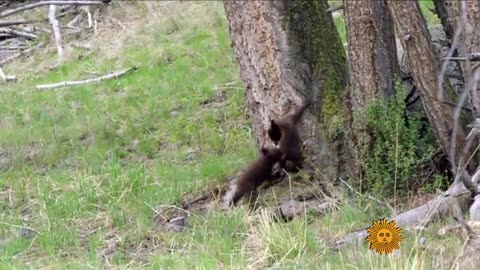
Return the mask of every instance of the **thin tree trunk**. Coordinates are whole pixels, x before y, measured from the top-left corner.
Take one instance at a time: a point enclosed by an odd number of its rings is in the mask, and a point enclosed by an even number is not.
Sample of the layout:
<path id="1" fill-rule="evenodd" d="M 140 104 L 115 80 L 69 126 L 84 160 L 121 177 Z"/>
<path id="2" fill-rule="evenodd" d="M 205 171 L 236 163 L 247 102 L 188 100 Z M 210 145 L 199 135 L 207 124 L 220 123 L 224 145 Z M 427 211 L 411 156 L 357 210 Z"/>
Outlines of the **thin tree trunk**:
<path id="1" fill-rule="evenodd" d="M 452 21 L 448 14 L 446 6 L 446 2 L 448 2 L 448 0 L 434 0 L 435 10 L 435 11 L 440 19 L 445 32 L 447 38 L 451 40 L 453 40 L 452 39 L 454 35 L 454 26 Z"/>
<path id="2" fill-rule="evenodd" d="M 366 124 L 365 109 L 371 104 L 376 101 L 388 98 L 395 94 L 394 85 L 394 75 L 398 74 L 398 65 L 396 53 L 395 38 L 392 21 L 385 0 L 350 1 L 346 0 L 344 3 L 344 8 L 348 37 L 348 48 L 350 75 L 349 97 L 351 106 L 351 113 L 360 117 L 349 116 L 350 128 L 353 133 L 352 139 L 355 148 L 354 152 L 356 161 L 354 173 L 359 174 L 360 158 L 359 153 L 363 147 L 369 148 L 373 141 L 367 128 Z"/>
<path id="3" fill-rule="evenodd" d="M 439 67 L 433 51 L 425 21 L 421 14 L 417 1 L 402 1 L 388 0 L 387 3 L 395 24 L 401 42 L 406 54 L 407 60 L 411 68 L 413 77 L 418 89 L 423 105 L 436 137 L 445 152 L 450 153 L 449 159 L 455 169 L 455 164 L 461 156 L 467 161 L 470 156 L 470 152 L 462 154 L 463 148 L 465 144 L 465 134 L 462 127 L 458 125 L 454 128 L 454 115 L 451 107 L 443 103 L 439 98 L 438 83 Z"/>
<path id="4" fill-rule="evenodd" d="M 346 83 L 346 57 L 331 14 L 324 11 L 328 8 L 327 0 L 315 1 L 250 1 L 230 0 L 224 2 L 234 52 L 240 67 L 240 75 L 246 89 L 246 96 L 249 115 L 252 119 L 253 131 L 260 145 L 267 145 L 271 143 L 266 132 L 270 124 L 269 119 L 284 115 L 297 109 L 305 99 L 311 100 L 312 104 L 301 121 L 300 133 L 305 145 L 305 155 L 314 167 L 320 168 L 323 174 L 330 178 L 344 171 L 343 162 L 339 162 L 339 150 L 333 141 L 338 138 L 343 125 L 341 99 Z"/>

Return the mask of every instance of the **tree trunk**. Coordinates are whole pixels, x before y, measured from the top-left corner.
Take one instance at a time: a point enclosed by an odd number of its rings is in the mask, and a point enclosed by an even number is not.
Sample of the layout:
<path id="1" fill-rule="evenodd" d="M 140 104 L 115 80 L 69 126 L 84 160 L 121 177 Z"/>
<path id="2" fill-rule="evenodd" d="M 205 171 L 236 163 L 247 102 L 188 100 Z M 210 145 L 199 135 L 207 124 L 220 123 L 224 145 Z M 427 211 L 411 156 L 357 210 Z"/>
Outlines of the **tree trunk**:
<path id="1" fill-rule="evenodd" d="M 445 1 L 444 5 L 453 29 L 458 36 L 458 44 L 457 46 L 460 57 L 467 57 L 471 53 L 480 53 L 480 1 L 449 0 L 451 1 Z M 474 62 L 466 61 L 461 63 L 462 69 L 469 94 L 470 102 L 473 108 L 475 117 L 480 117 L 480 85 L 478 82 L 480 74 L 480 64 Z M 476 80 L 475 77 L 475 73 L 479 73 Z"/>
<path id="2" fill-rule="evenodd" d="M 435 10 L 435 12 L 438 16 L 444 29 L 446 36 L 449 40 L 452 40 L 454 35 L 454 27 L 451 19 L 448 14 L 446 6 L 446 0 L 434 0 Z"/>
<path id="3" fill-rule="evenodd" d="M 260 145 L 271 144 L 266 131 L 270 124 L 269 119 L 279 117 L 296 110 L 305 99 L 311 100 L 312 104 L 301 121 L 300 133 L 305 145 L 305 156 L 330 179 L 345 170 L 341 167 L 344 163 L 339 161 L 340 150 L 336 149 L 339 136 L 343 126 L 341 99 L 347 80 L 346 57 L 331 14 L 325 11 L 328 7 L 326 0 L 316 1 L 250 1 L 230 0 L 224 2 L 234 52 L 240 67 L 240 75 L 246 89 L 248 111 L 253 123 L 253 132 Z"/>
<path id="4" fill-rule="evenodd" d="M 465 143 L 465 135 L 462 127 L 458 125 L 454 128 L 454 116 L 451 107 L 440 101 L 438 85 L 439 66 L 434 54 L 424 19 L 421 14 L 417 1 L 402 1 L 388 0 L 387 4 L 392 15 L 400 40 L 405 51 L 408 63 L 411 68 L 413 77 L 419 92 L 423 105 L 436 137 L 445 152 L 449 153 L 449 159 L 455 169 L 455 162 L 461 157 L 469 161 L 470 153 L 461 154 Z"/>
<path id="5" fill-rule="evenodd" d="M 360 155 L 359 157 L 360 148 L 371 145 L 373 142 L 366 127 L 365 109 L 372 103 L 383 98 L 386 100 L 395 93 L 394 86 L 394 75 L 398 75 L 398 66 L 393 25 L 385 0 L 345 1 L 344 6 L 348 38 L 348 49 L 350 76 L 349 96 L 351 113 L 361 116 L 357 118 L 352 115 L 349 118 L 350 128 L 353 133 L 352 139 L 355 149 L 356 168 L 355 173 L 359 174 Z"/>

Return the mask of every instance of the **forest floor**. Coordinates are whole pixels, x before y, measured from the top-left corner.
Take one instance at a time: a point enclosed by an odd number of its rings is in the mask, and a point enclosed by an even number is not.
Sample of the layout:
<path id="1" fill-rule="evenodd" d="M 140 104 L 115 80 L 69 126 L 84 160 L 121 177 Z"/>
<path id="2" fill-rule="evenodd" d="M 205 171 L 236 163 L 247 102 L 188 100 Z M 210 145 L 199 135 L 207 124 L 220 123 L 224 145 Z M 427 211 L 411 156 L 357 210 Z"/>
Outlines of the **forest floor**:
<path id="1" fill-rule="evenodd" d="M 337 252 L 329 250 L 328 244 L 353 230 L 370 224 L 375 220 L 393 214 L 366 197 L 348 194 L 340 189 L 346 201 L 319 218 L 306 214 L 287 223 L 273 223 L 264 211 L 249 213 L 244 205 L 227 211 L 212 211 L 201 214 L 193 213 L 184 232 L 155 231 L 156 214 L 159 206 L 178 204 L 186 193 L 197 193 L 212 185 L 226 183 L 227 179 L 254 159 L 258 151 L 252 137 L 246 112 L 243 90 L 231 48 L 228 27 L 221 2 L 138 2 L 116 4 L 109 13 L 125 25 L 125 29 L 111 22 L 99 24 L 99 35 L 91 40 L 92 50 L 74 48 L 67 51 L 68 61 L 53 71 L 45 68 L 55 62 L 55 50 L 53 46 L 27 59 L 22 59 L 4 68 L 7 73 L 21 77 L 17 83 L 2 83 L 0 90 L 0 209 L 0 269 L 225 269 L 299 268 L 306 269 L 447 269 L 458 259 L 464 240 L 463 234 L 438 237 L 436 233 L 443 223 L 454 223 L 450 220 L 431 226 L 421 235 L 427 239 L 425 246 L 416 245 L 419 235 L 405 230 L 401 248 L 389 257 L 369 251 L 367 242 L 348 246 Z M 138 65 L 138 70 L 122 78 L 95 84 L 63 89 L 36 91 L 36 85 L 101 75 L 126 68 Z M 432 195 L 425 194 L 405 199 L 404 209 L 418 205 Z"/>

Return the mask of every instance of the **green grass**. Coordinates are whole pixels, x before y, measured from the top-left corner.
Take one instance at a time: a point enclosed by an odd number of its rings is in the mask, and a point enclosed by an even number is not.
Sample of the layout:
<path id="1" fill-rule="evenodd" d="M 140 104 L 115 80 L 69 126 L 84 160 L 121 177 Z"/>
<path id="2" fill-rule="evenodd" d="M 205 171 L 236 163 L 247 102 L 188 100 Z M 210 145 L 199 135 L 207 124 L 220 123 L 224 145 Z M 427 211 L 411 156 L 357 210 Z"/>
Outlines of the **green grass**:
<path id="1" fill-rule="evenodd" d="M 245 115 L 244 94 L 230 44 L 228 29 L 221 2 L 191 3 L 160 3 L 161 19 L 145 24 L 123 41 L 120 51 L 108 54 L 109 46 L 90 52 L 73 50 L 71 59 L 54 71 L 29 70 L 25 65 L 12 65 L 5 70 L 22 78 L 21 82 L 1 86 L 0 127 L 0 148 L 8 152 L 7 162 L 1 165 L 0 196 L 0 240 L 9 239 L 6 244 L 0 244 L 0 269 L 48 268 L 53 269 L 119 268 L 126 269 L 235 269 L 273 267 L 321 269 L 344 269 L 356 264 L 360 269 L 385 267 L 407 268 L 420 265 L 429 266 L 439 252 L 453 252 L 461 244 L 457 241 L 439 251 L 433 245 L 427 253 L 413 247 L 415 236 L 408 236 L 398 257 L 392 258 L 368 253 L 366 244 L 350 247 L 337 254 L 326 249 L 327 240 L 346 233 L 386 214 L 370 201 L 342 206 L 319 220 L 306 216 L 289 223 L 273 223 L 263 214 L 251 215 L 242 207 L 226 212 L 215 212 L 193 216 L 185 233 L 152 232 L 154 212 L 156 206 L 177 203 L 183 193 L 201 191 L 207 184 L 223 182 L 253 159 L 257 151 Z M 105 73 L 133 65 L 139 66 L 137 71 L 120 79 L 66 89 L 38 91 L 33 88 L 38 84 L 90 77 L 86 71 Z M 40 233 L 28 240 L 18 236 L 18 226 L 29 226 Z M 137 3 L 134 7 L 145 13 L 142 4 Z M 38 54 L 33 63 L 45 60 Z M 209 98 L 217 101 L 203 104 Z M 52 53 L 47 59 L 55 59 Z"/>

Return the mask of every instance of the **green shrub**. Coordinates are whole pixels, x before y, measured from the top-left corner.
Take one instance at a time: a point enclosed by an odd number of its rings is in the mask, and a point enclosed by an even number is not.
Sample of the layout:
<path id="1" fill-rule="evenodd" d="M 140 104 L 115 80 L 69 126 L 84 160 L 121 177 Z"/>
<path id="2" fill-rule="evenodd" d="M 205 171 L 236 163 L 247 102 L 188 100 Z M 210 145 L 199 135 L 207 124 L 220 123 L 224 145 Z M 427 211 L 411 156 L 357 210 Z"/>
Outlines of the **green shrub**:
<path id="1" fill-rule="evenodd" d="M 370 191 L 376 194 L 382 194 L 385 196 L 393 195 L 395 188 L 398 194 L 404 194 L 416 188 L 413 180 L 419 177 L 418 172 L 418 165 L 431 156 L 435 143 L 430 127 L 425 128 L 421 126 L 422 124 L 419 114 L 413 113 L 405 113 L 405 92 L 400 82 L 397 86 L 397 94 L 386 102 L 380 100 L 372 103 L 366 109 L 366 119 L 367 127 L 373 139 L 372 145 L 365 145 L 361 147 L 361 159 L 363 171 L 360 187 L 362 191 Z"/>

